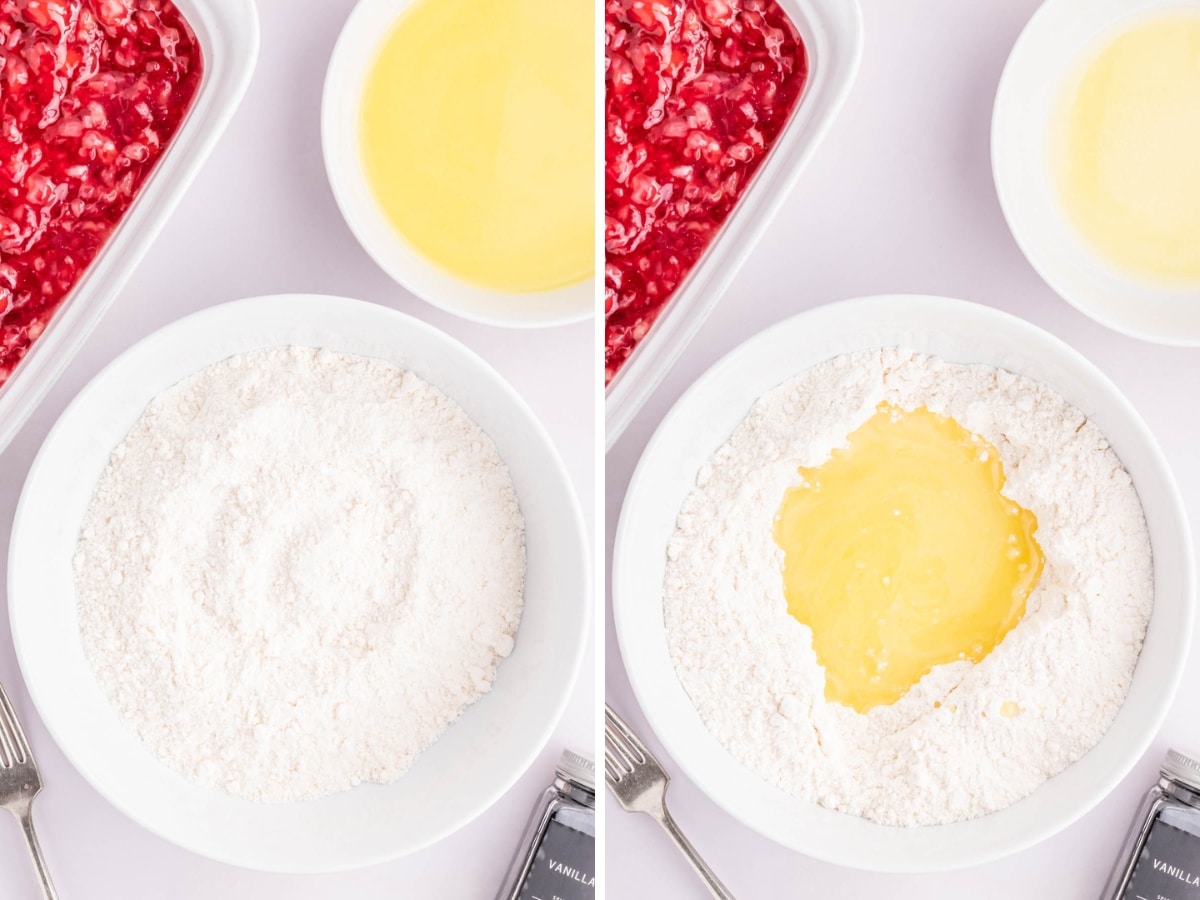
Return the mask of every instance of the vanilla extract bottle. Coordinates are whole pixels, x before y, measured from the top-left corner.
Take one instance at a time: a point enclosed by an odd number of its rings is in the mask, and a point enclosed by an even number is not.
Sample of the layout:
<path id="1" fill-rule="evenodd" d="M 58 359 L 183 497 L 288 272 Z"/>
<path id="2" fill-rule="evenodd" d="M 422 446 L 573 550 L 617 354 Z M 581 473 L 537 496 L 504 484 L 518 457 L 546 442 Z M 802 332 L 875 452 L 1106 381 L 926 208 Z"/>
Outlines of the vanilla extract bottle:
<path id="1" fill-rule="evenodd" d="M 497 896 L 497 900 L 595 900 L 595 771 L 593 761 L 566 749 L 557 764 L 555 781 L 543 794 L 535 808 L 523 836 L 520 849 Z"/>
<path id="2" fill-rule="evenodd" d="M 1160 767 L 1160 780 L 1147 793 L 1140 806 L 1119 858 L 1100 900 L 1200 900 L 1200 762 L 1171 749 Z"/>

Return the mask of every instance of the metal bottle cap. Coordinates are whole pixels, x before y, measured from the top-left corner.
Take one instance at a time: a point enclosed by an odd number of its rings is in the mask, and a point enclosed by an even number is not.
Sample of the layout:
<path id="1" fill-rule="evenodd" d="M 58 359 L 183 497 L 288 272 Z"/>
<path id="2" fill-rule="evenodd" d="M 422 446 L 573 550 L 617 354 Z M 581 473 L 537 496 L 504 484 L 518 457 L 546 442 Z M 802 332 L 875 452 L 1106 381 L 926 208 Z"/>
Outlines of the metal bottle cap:
<path id="1" fill-rule="evenodd" d="M 565 778 L 583 786 L 594 792 L 595 788 L 595 767 L 593 761 L 584 756 L 566 748 L 562 754 L 556 766 L 557 772 Z M 1198 764 L 1197 774 L 1200 778 L 1200 764 Z"/>
<path id="2" fill-rule="evenodd" d="M 1200 792 L 1200 762 L 1174 749 L 1169 749 L 1161 768 L 1162 773 L 1173 780 L 1177 781 L 1194 790 Z"/>

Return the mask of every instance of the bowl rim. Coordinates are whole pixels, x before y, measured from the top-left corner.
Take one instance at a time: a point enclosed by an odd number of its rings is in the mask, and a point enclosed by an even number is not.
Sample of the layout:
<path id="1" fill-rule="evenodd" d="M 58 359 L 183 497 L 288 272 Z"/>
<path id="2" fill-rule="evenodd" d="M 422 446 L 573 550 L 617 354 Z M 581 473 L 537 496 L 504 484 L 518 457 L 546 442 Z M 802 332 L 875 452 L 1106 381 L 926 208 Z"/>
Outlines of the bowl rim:
<path id="1" fill-rule="evenodd" d="M 1061 831 L 1095 807 L 1131 770 L 1160 730 L 1183 678 L 1195 615 L 1196 565 L 1189 523 L 1176 479 L 1154 435 L 1122 392 L 1088 359 L 1053 334 L 1017 316 L 984 305 L 934 295 L 879 295 L 842 300 L 811 309 L 777 322 L 748 338 L 707 369 L 683 394 L 659 424 L 635 468 L 621 508 L 613 546 L 611 587 L 614 626 L 623 662 L 633 692 L 647 720 L 671 758 L 696 786 L 733 818 L 772 841 L 825 862 L 866 871 L 914 874 L 954 870 L 993 861 L 1031 847 Z M 1007 812 L 1012 806 L 985 816 L 946 825 L 892 828 L 861 820 L 875 830 L 923 833 L 938 847 L 937 860 L 917 860 L 896 855 L 884 861 L 864 858 L 856 848 L 822 846 L 819 826 L 790 823 L 786 832 L 767 820 L 768 801 L 803 803 L 811 809 L 850 819 L 860 819 L 790 796 L 741 764 L 705 727 L 680 684 L 671 658 L 653 660 L 654 674 L 648 670 L 647 655 L 661 656 L 658 637 L 647 639 L 642 633 L 649 612 L 635 622 L 636 604 L 626 596 L 646 580 L 645 574 L 632 572 L 628 558 L 647 543 L 645 535 L 637 536 L 640 495 L 654 480 L 662 447 L 690 409 L 736 375 L 738 365 L 759 358 L 758 348 L 793 329 L 813 330 L 830 317 L 844 317 L 862 323 L 856 330 L 868 330 L 873 312 L 907 308 L 934 322 L 949 311 L 977 318 L 981 333 L 989 333 L 987 325 L 1004 323 L 1060 355 L 1112 398 L 1116 412 L 1135 426 L 1166 489 L 1168 507 L 1178 533 L 1182 565 L 1178 632 L 1173 633 L 1175 655 L 1153 717 L 1153 727 L 1137 734 L 1104 781 L 1103 787 L 1065 813 L 1045 819 L 994 847 L 965 852 L 954 851 L 940 830 L 963 825 Z M 719 746 L 720 770 L 706 750 L 685 739 L 684 732 L 694 739 L 701 731 Z M 742 790 L 751 782 L 761 791 L 758 798 L 724 785 L 734 777 Z M 720 446 L 696 448 L 697 465 Z M 660 681 L 668 669 L 674 681 L 668 697 Z M 639 597 L 655 614 L 662 611 L 661 594 L 655 602 Z"/>
<path id="2" fill-rule="evenodd" d="M 160 838 L 202 856 L 239 867 L 284 874 L 313 874 L 346 871 L 382 863 L 422 850 L 455 833 L 492 807 L 528 770 L 553 735 L 570 700 L 571 691 L 577 681 L 592 626 L 590 560 L 582 509 L 566 468 L 549 433 L 521 395 L 489 363 L 460 341 L 419 319 L 381 305 L 339 296 L 310 294 L 275 294 L 235 300 L 187 314 L 148 334 L 109 363 L 80 390 L 53 425 L 31 465 L 16 508 L 10 540 L 7 578 L 8 614 L 14 650 L 26 689 L 47 731 L 66 758 L 88 784 L 121 813 Z M 570 511 L 570 522 L 560 524 L 573 535 L 574 553 L 584 565 L 576 577 L 580 588 L 574 632 L 560 637 L 570 664 L 553 703 L 541 705 L 545 712 L 540 729 L 525 732 L 525 746 L 519 761 L 490 782 L 489 788 L 476 794 L 467 814 L 400 847 L 373 853 L 361 851 L 352 846 L 338 858 L 308 859 L 301 863 L 256 859 L 252 850 L 221 848 L 174 834 L 171 826 L 142 813 L 95 773 L 104 761 L 89 757 L 75 737 L 64 740 L 64 730 L 54 703 L 48 707 L 42 683 L 28 674 L 45 667 L 34 662 L 21 624 L 24 590 L 14 590 L 20 565 L 17 561 L 27 518 L 34 516 L 30 487 L 41 481 L 46 463 L 46 452 L 120 365 L 127 365 L 163 342 L 179 341 L 198 324 L 257 313 L 310 316 L 319 308 L 334 319 L 352 308 L 367 315 L 399 321 L 424 341 L 433 342 L 467 360 L 503 394 L 524 419 L 530 440 L 539 444 L 554 467 L 546 475 Z M 363 784 L 330 797 L 388 785 Z M 326 797 L 286 804 L 262 804 L 281 807 L 318 802 Z M 462 713 L 467 717 L 476 703 Z M 418 761 L 433 748 L 425 748 Z"/>
<path id="3" fill-rule="evenodd" d="M 359 198 L 358 183 L 365 185 L 357 130 L 339 127 L 339 117 L 360 106 L 357 84 L 376 57 L 382 38 L 370 28 L 370 18 L 388 12 L 393 28 L 417 0 L 358 0 L 340 31 L 327 65 L 321 100 L 321 148 L 327 179 L 343 219 L 364 252 L 395 282 L 420 299 L 445 312 L 467 320 L 491 326 L 518 329 L 552 328 L 596 319 L 598 283 L 595 270 L 590 278 L 557 289 L 521 294 L 490 289 L 467 281 L 425 258 L 397 229 L 386 223 L 391 242 L 375 237 L 379 230 L 368 226 L 368 219 L 384 216 L 370 200 Z M 450 298 L 430 282 L 447 283 L 485 305 L 468 306 Z M 516 317 L 507 309 L 530 306 L 534 299 L 546 309 Z M 586 290 L 589 302 L 572 309 L 567 302 L 578 303 Z M 410 252 L 411 260 L 400 259 L 399 251 Z M 374 48 L 367 54 L 362 49 L 367 42 Z"/>

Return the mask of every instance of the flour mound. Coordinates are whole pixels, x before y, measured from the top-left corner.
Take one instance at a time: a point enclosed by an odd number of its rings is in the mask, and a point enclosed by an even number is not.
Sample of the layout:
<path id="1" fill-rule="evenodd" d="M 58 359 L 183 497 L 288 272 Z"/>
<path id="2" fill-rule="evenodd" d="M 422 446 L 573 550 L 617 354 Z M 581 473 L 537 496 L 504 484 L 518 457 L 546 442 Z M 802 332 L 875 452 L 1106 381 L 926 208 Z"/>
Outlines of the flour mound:
<path id="1" fill-rule="evenodd" d="M 285 347 L 238 355 L 204 370 L 157 396 L 110 458 L 83 522 L 74 563 L 82 643 L 100 684 L 119 713 L 155 756 L 190 780 L 247 798 L 274 803 L 329 794 L 365 781 L 392 782 L 470 705 L 491 688 L 498 662 L 511 652 L 522 609 L 525 565 L 524 524 L 510 475 L 491 440 L 455 402 L 415 375 L 384 362 L 321 350 Z"/>
<path id="2" fill-rule="evenodd" d="M 1014 804 L 1086 753 L 1103 737 L 1123 702 L 1139 655 L 1153 603 L 1152 559 L 1148 530 L 1133 481 L 1097 427 L 1053 391 L 1027 378 L 989 366 L 952 364 L 905 349 L 853 353 L 816 366 L 762 396 L 725 444 L 701 468 L 667 548 L 664 605 L 669 644 L 678 677 L 710 731 L 748 768 L 795 796 L 888 825 L 932 825 L 972 818 Z M 910 410 L 923 405 L 990 441 L 999 451 L 1008 481 L 1003 493 L 1039 517 L 1036 536 L 1046 564 L 1021 621 L 981 663 L 959 662 L 936 667 L 896 703 L 861 713 L 824 699 L 825 678 L 812 647 L 812 631 L 788 614 L 782 579 L 783 553 L 773 540 L 773 521 L 786 490 L 800 482 L 797 468 L 818 466 L 885 401 Z"/>

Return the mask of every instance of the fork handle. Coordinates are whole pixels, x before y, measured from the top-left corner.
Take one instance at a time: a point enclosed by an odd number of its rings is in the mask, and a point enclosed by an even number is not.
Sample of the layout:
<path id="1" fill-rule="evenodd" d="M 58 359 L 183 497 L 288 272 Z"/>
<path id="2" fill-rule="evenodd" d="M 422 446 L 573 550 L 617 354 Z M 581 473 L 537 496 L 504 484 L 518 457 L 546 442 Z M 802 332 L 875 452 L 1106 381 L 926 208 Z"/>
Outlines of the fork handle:
<path id="1" fill-rule="evenodd" d="M 56 892 L 51 881 L 47 865 L 39 844 L 33 824 L 30 801 L 21 806 L 13 809 L 14 814 L 20 822 L 29 850 L 40 880 L 44 896 L 48 900 L 58 900 Z"/>
<path id="2" fill-rule="evenodd" d="M 728 891 L 715 874 L 703 860 L 677 825 L 667 809 L 664 802 L 661 816 L 655 816 L 661 825 L 677 846 L 703 881 L 714 898 L 718 900 L 735 900 L 732 894 Z"/>

